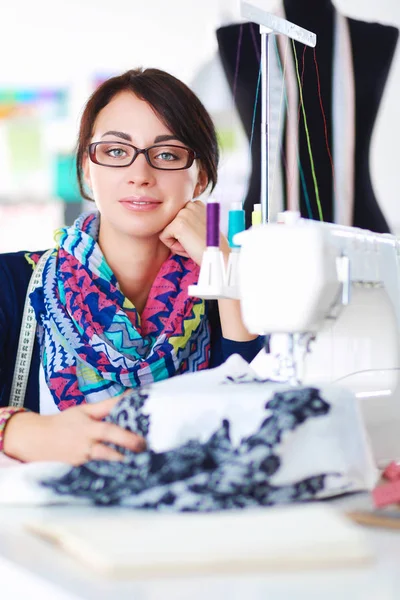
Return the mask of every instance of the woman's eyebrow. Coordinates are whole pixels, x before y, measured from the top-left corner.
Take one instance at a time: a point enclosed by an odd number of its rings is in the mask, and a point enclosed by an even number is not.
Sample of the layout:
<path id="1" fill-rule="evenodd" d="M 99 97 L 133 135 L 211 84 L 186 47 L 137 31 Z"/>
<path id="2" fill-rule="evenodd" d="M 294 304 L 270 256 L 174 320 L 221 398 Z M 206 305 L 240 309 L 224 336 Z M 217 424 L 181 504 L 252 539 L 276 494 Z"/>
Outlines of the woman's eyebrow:
<path id="1" fill-rule="evenodd" d="M 166 134 L 162 135 L 156 136 L 155 140 L 154 138 L 154 143 L 157 143 L 171 140 L 175 140 L 179 141 L 179 139 L 177 136 L 169 134 Z"/>
<path id="2" fill-rule="evenodd" d="M 118 137 L 119 137 L 127 141 L 132 141 L 132 139 L 130 135 L 126 133 L 118 131 L 113 130 L 109 130 L 111 131 L 108 131 L 101 136 L 102 138 L 108 135 L 112 135 Z"/>
<path id="3" fill-rule="evenodd" d="M 119 137 L 127 141 L 132 142 L 132 140 L 131 136 L 127 133 L 119 131 L 113 130 L 111 130 L 106 132 L 101 136 L 102 138 L 108 135 L 113 135 L 111 136 Z M 164 135 L 160 135 L 156 136 L 153 143 L 158 143 L 167 141 L 174 140 L 180 141 L 178 137 L 174 135 L 170 134 L 162 134 Z"/>

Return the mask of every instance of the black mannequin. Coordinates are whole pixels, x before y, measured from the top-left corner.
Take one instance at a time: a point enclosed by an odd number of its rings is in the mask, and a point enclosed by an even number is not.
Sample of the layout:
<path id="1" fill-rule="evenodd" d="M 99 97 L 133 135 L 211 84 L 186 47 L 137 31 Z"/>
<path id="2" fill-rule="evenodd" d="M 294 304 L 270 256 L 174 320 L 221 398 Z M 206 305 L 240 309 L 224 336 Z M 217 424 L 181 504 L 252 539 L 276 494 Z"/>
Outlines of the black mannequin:
<path id="1" fill-rule="evenodd" d="M 348 19 L 352 49 L 355 86 L 355 169 L 353 225 L 379 232 L 389 232 L 389 227 L 378 205 L 372 186 L 369 168 L 369 155 L 371 135 L 396 46 L 399 32 L 394 27 Z M 317 54 L 322 98 L 328 126 L 329 144 L 332 149 L 332 64 L 335 8 L 330 0 L 284 0 L 284 8 L 287 19 L 317 34 Z M 324 217 L 325 221 L 333 221 L 332 172 L 326 149 L 322 120 L 317 91 L 317 82 L 312 49 L 307 49 L 305 56 L 305 77 L 303 91 Z M 254 39 L 260 52 L 260 38 L 258 24 L 243 23 L 240 64 L 238 75 L 235 102 L 246 133 L 250 137 L 253 107 L 257 82 L 259 63 L 254 47 Z M 221 61 L 231 88 L 233 83 L 240 23 L 218 29 L 217 36 Z M 248 225 L 253 204 L 260 201 L 260 106 L 258 106 L 252 149 L 252 169 L 247 197 L 245 201 L 246 221 Z M 300 160 L 302 165 L 309 165 L 304 128 L 301 120 L 299 131 Z M 307 190 L 313 190 L 311 169 L 304 168 Z M 307 216 L 304 195 L 300 189 L 300 208 L 303 216 Z M 297 56 L 301 59 L 304 46 L 296 43 Z M 314 219 L 318 217 L 316 209 L 312 212 Z"/>

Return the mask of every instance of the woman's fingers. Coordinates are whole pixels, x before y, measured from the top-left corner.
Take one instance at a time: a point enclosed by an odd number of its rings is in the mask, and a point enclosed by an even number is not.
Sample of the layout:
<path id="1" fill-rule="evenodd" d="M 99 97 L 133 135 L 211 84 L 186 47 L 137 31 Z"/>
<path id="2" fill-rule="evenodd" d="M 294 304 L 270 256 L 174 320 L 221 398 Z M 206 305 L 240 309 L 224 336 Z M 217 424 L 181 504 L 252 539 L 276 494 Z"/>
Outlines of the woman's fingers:
<path id="1" fill-rule="evenodd" d="M 190 258 L 189 254 L 188 253 L 185 249 L 182 244 L 173 237 L 168 237 L 163 240 L 161 240 L 171 251 L 173 254 L 177 254 L 184 257 L 189 258 Z"/>
<path id="2" fill-rule="evenodd" d="M 119 395 L 119 396 L 112 398 L 107 399 L 100 402 L 88 404 L 82 404 L 81 406 L 83 411 L 92 418 L 100 420 L 107 416 L 115 405 L 116 405 L 123 395 Z"/>
<path id="3" fill-rule="evenodd" d="M 159 238 L 173 253 L 193 259 L 200 266 L 206 245 L 206 206 L 200 201 L 189 201 L 179 212 L 171 223 L 160 233 Z M 228 242 L 225 236 L 220 233 L 220 248 L 224 255 L 228 255 L 230 251 Z"/>
<path id="4" fill-rule="evenodd" d="M 124 461 L 124 455 L 115 450 L 114 449 L 99 442 L 96 442 L 91 445 L 90 451 L 88 455 L 87 460 L 99 460 L 120 461 Z"/>
<path id="5" fill-rule="evenodd" d="M 95 441 L 112 444 L 123 447 L 134 452 L 142 452 L 146 447 L 146 443 L 143 437 L 137 434 L 124 429 L 118 425 L 112 423 L 102 422 L 93 422 L 91 429 L 91 433 L 92 437 Z"/>
<path id="6" fill-rule="evenodd" d="M 205 246 L 206 238 L 205 213 L 205 207 L 200 201 L 188 202 L 179 212 L 173 220 L 160 234 L 159 238 L 173 253 L 190 258 L 200 265 Z"/>
<path id="7" fill-rule="evenodd" d="M 136 452 L 142 452 L 147 447 L 144 438 L 113 423 L 108 423 L 102 420 L 121 398 L 113 398 L 99 403 L 70 408 L 58 414 L 43 416 L 28 412 L 24 413 L 18 413 L 12 417 L 7 425 L 4 438 L 4 450 L 9 455 L 23 461 L 34 461 L 53 460 L 78 465 L 90 460 L 123 460 L 123 455 L 108 444 L 112 444 Z"/>

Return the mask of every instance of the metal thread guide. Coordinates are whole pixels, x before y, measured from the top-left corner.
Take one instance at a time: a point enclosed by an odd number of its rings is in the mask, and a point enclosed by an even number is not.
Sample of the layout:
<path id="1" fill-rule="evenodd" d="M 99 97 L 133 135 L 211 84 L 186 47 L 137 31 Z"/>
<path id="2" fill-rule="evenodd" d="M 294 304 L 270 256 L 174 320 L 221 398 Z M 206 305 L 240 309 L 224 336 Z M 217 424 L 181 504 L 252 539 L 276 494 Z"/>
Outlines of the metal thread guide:
<path id="1" fill-rule="evenodd" d="M 282 34 L 309 46 L 315 47 L 316 43 L 316 35 L 286 20 L 264 11 L 255 0 L 249 2 L 241 2 L 241 16 L 259 24 L 261 37 L 261 164 L 261 218 L 258 210 L 253 211 L 254 225 L 268 222 L 269 216 L 269 72 L 270 34 Z M 213 199 L 209 199 L 207 206 L 207 248 L 203 255 L 198 284 L 189 286 L 188 294 L 206 299 L 221 298 L 240 298 L 239 288 L 238 273 L 240 234 L 238 229 L 236 238 L 231 235 L 231 251 L 227 272 L 219 246 L 219 203 Z"/>
<path id="2" fill-rule="evenodd" d="M 262 0 L 241 1 L 241 16 L 260 25 L 261 43 L 261 201 L 262 223 L 268 223 L 270 214 L 269 205 L 269 125 L 270 85 L 269 80 L 270 34 L 282 34 L 301 43 L 314 48 L 316 44 L 316 35 L 308 30 L 298 26 L 291 22 L 267 12 L 262 7 Z"/>

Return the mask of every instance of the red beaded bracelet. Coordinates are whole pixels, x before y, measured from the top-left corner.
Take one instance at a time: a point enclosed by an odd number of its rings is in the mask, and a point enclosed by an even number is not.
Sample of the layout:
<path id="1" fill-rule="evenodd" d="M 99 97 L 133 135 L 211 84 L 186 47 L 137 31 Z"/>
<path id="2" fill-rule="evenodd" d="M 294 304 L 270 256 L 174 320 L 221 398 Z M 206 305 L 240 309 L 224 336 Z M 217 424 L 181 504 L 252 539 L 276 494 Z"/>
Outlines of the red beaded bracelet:
<path id="1" fill-rule="evenodd" d="M 28 410 L 24 408 L 8 407 L 0 408 L 0 452 L 3 452 L 4 438 L 4 432 L 7 424 L 9 420 L 15 413 L 20 412 Z"/>

